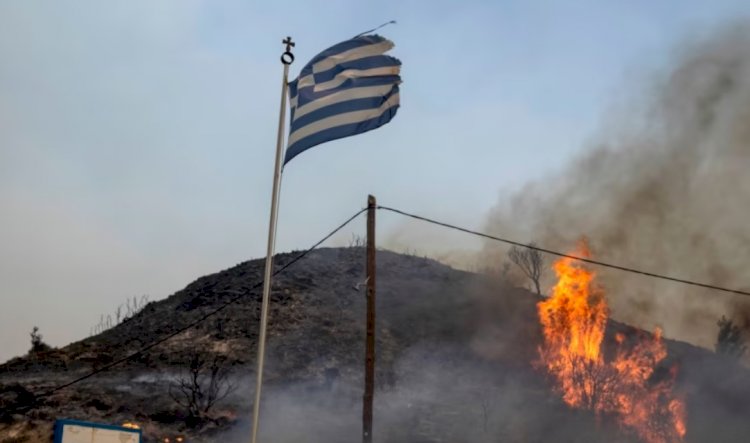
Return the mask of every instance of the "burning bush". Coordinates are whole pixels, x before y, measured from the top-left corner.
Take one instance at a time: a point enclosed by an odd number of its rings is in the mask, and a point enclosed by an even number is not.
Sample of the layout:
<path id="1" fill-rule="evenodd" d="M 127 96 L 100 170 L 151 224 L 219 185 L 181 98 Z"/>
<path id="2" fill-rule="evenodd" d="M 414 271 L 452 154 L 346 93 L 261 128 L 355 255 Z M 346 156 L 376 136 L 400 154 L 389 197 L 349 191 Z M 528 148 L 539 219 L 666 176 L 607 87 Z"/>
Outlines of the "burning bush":
<path id="1" fill-rule="evenodd" d="M 616 336 L 617 347 L 613 357 L 605 359 L 602 348 L 609 311 L 603 290 L 593 283 L 595 274 L 580 262 L 569 258 L 557 260 L 553 267 L 558 278 L 550 298 L 538 304 L 538 312 L 544 335 L 544 343 L 540 349 L 541 363 L 555 380 L 565 403 L 572 407 L 589 409 L 600 415 L 609 415 L 648 443 L 669 443 L 681 441 L 686 432 L 684 403 L 672 393 L 674 371 L 670 371 L 670 376 L 658 380 L 654 375 L 658 365 L 668 354 L 661 340 L 661 332 L 658 328 L 651 337 L 639 337 L 635 344 L 629 345 L 623 333 Z M 583 242 L 575 255 L 590 257 L 588 248 Z"/>

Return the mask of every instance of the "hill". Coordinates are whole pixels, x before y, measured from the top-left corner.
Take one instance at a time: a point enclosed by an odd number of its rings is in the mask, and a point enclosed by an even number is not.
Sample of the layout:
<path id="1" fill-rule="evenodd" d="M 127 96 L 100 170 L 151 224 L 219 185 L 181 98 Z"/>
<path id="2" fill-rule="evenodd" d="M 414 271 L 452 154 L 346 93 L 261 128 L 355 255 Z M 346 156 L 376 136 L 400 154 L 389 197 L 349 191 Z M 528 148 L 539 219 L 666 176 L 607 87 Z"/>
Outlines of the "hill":
<path id="1" fill-rule="evenodd" d="M 456 270 L 432 260 L 378 250 L 375 440 L 382 442 L 480 442 L 501 441 L 638 442 L 607 418 L 567 408 L 544 373 L 534 366 L 541 337 L 536 314 L 537 296 L 496 278 Z M 0 442 L 48 441 L 54 418 L 70 418 L 112 423 L 137 422 L 151 441 L 183 432 L 195 441 L 245 441 L 253 390 L 260 289 L 253 289 L 262 276 L 263 260 L 253 260 L 201 278 L 166 299 L 148 304 L 138 315 L 105 332 L 67 346 L 11 360 L 0 367 Z M 360 439 L 365 307 L 364 292 L 364 252 L 362 248 L 319 248 L 273 280 L 261 434 L 267 442 L 348 442 Z M 750 378 L 746 370 L 734 362 L 688 344 L 666 340 L 669 354 L 666 365 L 678 365 L 677 387 L 686 397 L 688 412 L 688 442 L 744 441 L 750 430 L 746 419 L 750 402 Z M 205 358 L 221 357 L 237 389 L 214 410 L 214 420 L 194 429 L 185 429 L 185 413 L 170 397 L 170 388 L 198 352 Z M 119 366 L 45 398 L 39 406 L 20 415 L 12 410 L 30 392 L 41 392 L 122 357 L 201 318 L 239 295 L 238 301 L 197 326 Z M 606 342 L 611 343 L 616 331 L 630 336 L 644 332 L 610 320 Z M 276 268 L 290 261 L 296 254 L 278 254 Z"/>

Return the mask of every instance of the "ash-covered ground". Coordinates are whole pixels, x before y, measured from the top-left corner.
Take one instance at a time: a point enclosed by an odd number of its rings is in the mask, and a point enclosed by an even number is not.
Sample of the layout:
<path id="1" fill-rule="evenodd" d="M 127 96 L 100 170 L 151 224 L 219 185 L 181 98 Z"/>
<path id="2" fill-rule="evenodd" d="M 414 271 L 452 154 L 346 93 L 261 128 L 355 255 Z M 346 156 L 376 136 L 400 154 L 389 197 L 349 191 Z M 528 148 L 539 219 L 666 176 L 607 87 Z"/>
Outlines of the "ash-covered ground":
<path id="1" fill-rule="evenodd" d="M 597 417 L 589 411 L 572 410 L 563 403 L 544 371 L 535 365 L 541 335 L 536 312 L 537 295 L 512 286 L 497 276 L 460 271 L 422 257 L 378 251 L 377 352 L 374 437 L 377 442 L 571 442 L 638 442 L 609 417 Z M 254 367 L 259 309 L 259 290 L 249 290 L 261 277 L 263 260 L 254 260 L 201 278 L 166 299 L 148 304 L 137 316 L 101 334 L 64 347 L 12 360 L 0 367 L 2 418 L 0 441 L 49 441 L 54 418 L 70 418 L 117 424 L 132 420 L 142 426 L 148 442 L 171 435 L 186 435 L 194 441 L 239 442 L 248 439 L 254 384 Z M 276 278 L 274 283 L 260 433 L 266 442 L 349 442 L 360 438 L 364 355 L 364 249 L 356 247 L 317 250 Z M 678 366 L 677 389 L 687 402 L 687 442 L 741 442 L 749 435 L 750 375 L 737 361 L 685 343 L 666 340 L 669 355 L 662 368 Z M 233 391 L 210 411 L 212 419 L 192 428 L 185 426 L 186 413 L 170 396 L 170 387 L 183 376 L 192 356 L 197 352 L 225 359 Z M 41 400 L 32 410 L 18 409 L 28 392 L 40 393 L 123 356 L 205 315 L 239 294 L 248 294 L 214 317 L 134 359 Z M 610 320 L 605 347 L 613 344 L 614 331 L 629 335 L 646 333 Z M 277 267 L 289 261 L 295 254 L 278 255 Z"/>

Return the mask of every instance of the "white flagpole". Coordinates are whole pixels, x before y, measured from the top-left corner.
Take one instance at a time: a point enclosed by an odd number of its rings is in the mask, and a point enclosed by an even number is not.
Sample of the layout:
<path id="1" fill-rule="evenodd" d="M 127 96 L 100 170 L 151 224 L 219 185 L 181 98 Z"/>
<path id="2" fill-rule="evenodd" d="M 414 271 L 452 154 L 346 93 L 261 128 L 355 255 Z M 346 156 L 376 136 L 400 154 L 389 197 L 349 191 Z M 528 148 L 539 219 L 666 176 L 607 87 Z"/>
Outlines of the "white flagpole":
<path id="1" fill-rule="evenodd" d="M 286 50 L 281 57 L 281 61 L 284 66 L 277 140 L 270 218 L 266 261 L 265 266 L 260 325 L 258 340 L 258 346 L 256 380 L 255 397 L 253 408 L 252 435 L 251 442 L 256 443 L 258 430 L 262 381 L 264 361 L 266 333 L 272 273 L 278 210 L 279 193 L 281 181 L 286 105 L 286 100 L 288 85 L 288 75 L 289 65 L 294 61 L 294 57 L 290 50 L 295 45 L 288 36 L 282 43 L 286 45 Z"/>

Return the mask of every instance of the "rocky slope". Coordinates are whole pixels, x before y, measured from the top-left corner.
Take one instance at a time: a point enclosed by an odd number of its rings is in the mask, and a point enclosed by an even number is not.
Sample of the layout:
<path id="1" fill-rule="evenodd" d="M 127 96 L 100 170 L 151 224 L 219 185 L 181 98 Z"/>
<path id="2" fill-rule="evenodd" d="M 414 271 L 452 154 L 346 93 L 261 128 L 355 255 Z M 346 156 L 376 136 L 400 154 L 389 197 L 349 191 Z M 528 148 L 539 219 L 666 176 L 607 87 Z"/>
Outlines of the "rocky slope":
<path id="1" fill-rule="evenodd" d="M 378 251 L 376 442 L 472 442 L 509 441 L 636 442 L 607 420 L 585 412 L 569 410 L 552 391 L 544 375 L 533 368 L 540 336 L 536 318 L 537 296 L 490 277 L 459 271 L 428 259 Z M 101 334 L 64 347 L 9 361 L 0 367 L 0 442 L 49 441 L 53 419 L 65 417 L 109 423 L 138 422 L 150 441 L 181 433 L 197 441 L 245 441 L 253 388 L 260 289 L 254 287 L 262 278 L 263 260 L 254 260 L 201 278 L 164 300 L 150 303 L 137 316 Z M 364 335 L 364 250 L 360 248 L 318 249 L 274 279 L 261 432 L 267 442 L 348 442 L 359 439 Z M 678 384 L 688 401 L 688 442 L 743 441 L 750 428 L 745 418 L 750 407 L 750 378 L 744 369 L 705 350 L 669 341 L 669 364 L 679 364 Z M 213 413 L 215 420 L 199 429 L 184 429 L 184 413 L 169 396 L 169 387 L 182 372 L 196 351 L 224 357 L 233 370 L 232 382 L 237 388 Z M 202 317 L 239 295 L 237 302 L 175 338 L 108 371 L 52 395 L 27 412 L 14 409 L 31 392 L 39 393 L 122 357 Z M 635 334 L 637 330 L 611 321 L 609 330 Z M 276 267 L 290 261 L 295 254 L 279 254 Z"/>

